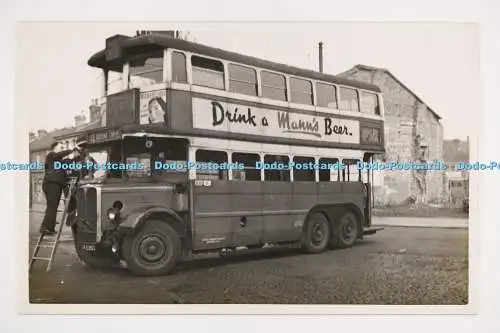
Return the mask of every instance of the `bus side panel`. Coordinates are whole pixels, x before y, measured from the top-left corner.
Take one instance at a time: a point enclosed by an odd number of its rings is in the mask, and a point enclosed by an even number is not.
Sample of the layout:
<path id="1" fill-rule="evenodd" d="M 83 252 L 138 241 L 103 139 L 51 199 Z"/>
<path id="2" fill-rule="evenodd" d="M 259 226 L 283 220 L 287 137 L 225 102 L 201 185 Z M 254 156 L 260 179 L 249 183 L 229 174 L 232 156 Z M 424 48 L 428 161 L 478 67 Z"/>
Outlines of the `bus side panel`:
<path id="1" fill-rule="evenodd" d="M 192 221 L 193 227 L 193 250 L 209 249 L 230 246 L 231 242 L 231 215 L 222 216 L 221 212 L 229 212 L 231 209 L 231 198 L 227 195 L 223 195 L 227 188 L 213 181 L 211 186 L 205 187 L 195 185 L 193 188 L 194 206 L 194 214 L 195 220 Z"/>
<path id="2" fill-rule="evenodd" d="M 292 182 L 284 182 L 274 181 L 272 182 L 262 182 L 262 194 L 263 202 L 262 211 L 263 217 L 264 239 L 265 242 L 285 241 L 289 240 L 296 239 L 293 227 L 293 219 L 290 212 L 293 210 L 292 195 Z"/>
<path id="3" fill-rule="evenodd" d="M 195 185 L 195 211 L 194 232 L 193 249 L 198 250 L 240 245 L 259 244 L 262 238 L 262 208 L 261 182 L 212 181 L 211 186 L 201 187 Z"/>
<path id="4" fill-rule="evenodd" d="M 293 182 L 293 210 L 298 213 L 292 216 L 294 224 L 295 238 L 299 239 L 301 234 L 302 228 L 296 228 L 297 224 L 302 226 L 307 214 L 312 208 L 318 204 L 319 200 L 318 193 L 318 189 L 319 185 L 315 182 Z"/>
<path id="5" fill-rule="evenodd" d="M 359 208 L 362 214 L 364 210 L 363 192 L 362 188 L 363 184 L 359 182 L 320 182 L 319 185 L 318 203 L 324 205 L 332 204 L 339 205 L 353 205 Z M 339 216 L 329 216 L 330 218 L 335 220 Z"/>
<path id="6" fill-rule="evenodd" d="M 232 241 L 235 246 L 240 246 L 257 244 L 261 243 L 263 234 L 263 218 L 262 213 L 263 201 L 262 194 L 262 183 L 258 181 L 246 182 L 234 181 L 226 182 L 229 191 L 227 194 L 231 199 L 231 213 L 233 214 L 231 222 L 232 230 Z"/>

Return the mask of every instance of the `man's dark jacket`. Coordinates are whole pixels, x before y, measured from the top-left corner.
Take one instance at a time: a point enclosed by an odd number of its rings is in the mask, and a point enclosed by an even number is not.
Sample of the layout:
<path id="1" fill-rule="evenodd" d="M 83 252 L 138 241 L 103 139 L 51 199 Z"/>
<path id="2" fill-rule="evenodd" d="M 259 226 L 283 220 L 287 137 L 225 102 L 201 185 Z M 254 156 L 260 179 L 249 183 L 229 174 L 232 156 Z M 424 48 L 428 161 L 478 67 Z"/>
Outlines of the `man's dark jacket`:
<path id="1" fill-rule="evenodd" d="M 68 160 L 63 160 L 64 157 L 70 154 L 74 150 L 65 150 L 60 152 L 49 152 L 45 160 L 45 168 L 44 183 L 56 183 L 62 185 L 66 184 L 67 178 L 66 171 L 62 169 L 54 169 L 54 162 L 60 162 L 62 163 Z"/>

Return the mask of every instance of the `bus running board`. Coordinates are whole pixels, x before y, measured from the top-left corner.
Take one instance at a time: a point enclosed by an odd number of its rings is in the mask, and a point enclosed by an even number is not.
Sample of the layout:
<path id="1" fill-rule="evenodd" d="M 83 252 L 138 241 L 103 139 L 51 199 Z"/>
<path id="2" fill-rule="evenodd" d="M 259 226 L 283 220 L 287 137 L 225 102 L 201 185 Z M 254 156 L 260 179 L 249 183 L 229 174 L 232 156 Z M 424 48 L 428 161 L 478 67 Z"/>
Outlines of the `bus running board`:
<path id="1" fill-rule="evenodd" d="M 371 227 L 369 228 L 365 228 L 363 231 L 363 236 L 367 235 L 371 235 L 376 233 L 376 232 L 385 229 L 380 227 L 374 228 L 375 227 Z"/>

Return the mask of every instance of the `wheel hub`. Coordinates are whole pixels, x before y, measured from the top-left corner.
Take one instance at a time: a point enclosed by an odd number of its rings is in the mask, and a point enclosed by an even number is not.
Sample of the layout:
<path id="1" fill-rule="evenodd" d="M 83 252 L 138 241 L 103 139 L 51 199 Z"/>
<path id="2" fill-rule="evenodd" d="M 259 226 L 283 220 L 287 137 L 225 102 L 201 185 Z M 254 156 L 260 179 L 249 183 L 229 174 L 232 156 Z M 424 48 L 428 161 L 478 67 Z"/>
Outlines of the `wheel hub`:
<path id="1" fill-rule="evenodd" d="M 163 241 L 163 240 L 158 237 L 154 236 L 150 236 L 145 238 L 140 242 L 139 249 L 140 256 L 146 261 L 151 262 L 155 262 L 161 259 L 165 254 L 166 250 L 166 246 Z"/>

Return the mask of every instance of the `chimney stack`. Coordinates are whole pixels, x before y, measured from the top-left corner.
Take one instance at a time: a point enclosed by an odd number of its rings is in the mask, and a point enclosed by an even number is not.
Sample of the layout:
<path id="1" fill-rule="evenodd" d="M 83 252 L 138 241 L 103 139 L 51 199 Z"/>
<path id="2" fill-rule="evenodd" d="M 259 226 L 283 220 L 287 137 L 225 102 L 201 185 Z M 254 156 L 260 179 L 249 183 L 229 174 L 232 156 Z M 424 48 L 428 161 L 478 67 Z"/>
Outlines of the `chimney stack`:
<path id="1" fill-rule="evenodd" d="M 101 108 L 102 107 L 98 106 L 98 101 L 97 99 L 93 99 L 92 102 L 93 103 L 89 106 L 90 122 L 91 123 L 98 121 L 101 117 Z"/>
<path id="2" fill-rule="evenodd" d="M 74 126 L 77 127 L 84 126 L 82 125 L 86 124 L 86 117 L 83 113 L 83 111 L 82 110 L 80 114 L 75 116 L 74 119 Z"/>
<path id="3" fill-rule="evenodd" d="M 47 130 L 45 130 L 41 129 L 43 130 L 38 130 L 37 133 L 39 138 L 41 138 L 47 135 L 48 134 Z"/>

